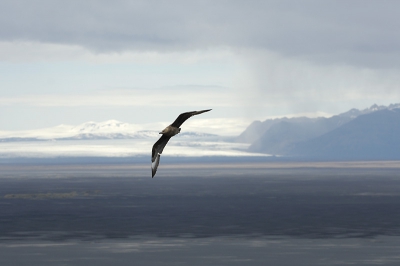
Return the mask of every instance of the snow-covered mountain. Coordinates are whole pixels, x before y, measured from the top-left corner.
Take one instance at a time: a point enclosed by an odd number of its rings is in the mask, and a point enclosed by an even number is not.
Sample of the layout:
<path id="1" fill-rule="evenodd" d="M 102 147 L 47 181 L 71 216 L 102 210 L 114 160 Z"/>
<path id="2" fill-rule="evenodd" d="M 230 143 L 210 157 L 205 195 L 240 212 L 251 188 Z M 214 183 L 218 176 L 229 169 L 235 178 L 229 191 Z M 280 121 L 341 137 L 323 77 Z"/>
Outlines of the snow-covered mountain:
<path id="1" fill-rule="evenodd" d="M 110 158 L 145 156 L 150 159 L 151 150 L 154 143 L 160 136 L 159 131 L 146 129 L 163 128 L 164 125 L 155 124 L 147 125 L 136 125 L 113 120 L 102 122 L 89 122 L 78 125 L 60 125 L 55 127 L 35 130 L 17 131 L 0 131 L 0 161 L 12 158 L 71 158 L 75 157 L 79 158 L 88 157 L 92 158 L 99 157 Z M 166 156 L 192 157 L 207 156 L 266 156 L 268 155 L 247 152 L 248 145 L 241 143 L 233 143 L 225 141 L 230 137 L 220 136 L 201 132 L 185 131 L 179 134 L 168 144 Z"/>
<path id="2" fill-rule="evenodd" d="M 58 140 L 72 140 L 107 139 L 153 139 L 158 138 L 160 132 L 152 130 L 143 130 L 143 126 L 121 122 L 116 120 L 110 120 L 102 122 L 95 122 L 91 121 L 78 125 L 61 125 L 54 127 L 34 130 L 16 131 L 0 131 L 0 142 L 31 141 Z M 204 133 L 192 132 L 183 132 L 176 137 L 188 138 L 189 137 L 194 138 L 198 137 L 213 138 L 219 137 L 217 135 Z"/>

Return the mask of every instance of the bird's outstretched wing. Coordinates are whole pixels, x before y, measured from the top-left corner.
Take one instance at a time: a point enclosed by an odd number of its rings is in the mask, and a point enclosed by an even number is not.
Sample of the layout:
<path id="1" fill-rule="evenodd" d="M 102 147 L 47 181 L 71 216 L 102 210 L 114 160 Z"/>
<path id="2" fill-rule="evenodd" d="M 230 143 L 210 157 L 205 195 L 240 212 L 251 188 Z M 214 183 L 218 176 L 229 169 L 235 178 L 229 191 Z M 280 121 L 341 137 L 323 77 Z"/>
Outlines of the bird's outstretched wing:
<path id="1" fill-rule="evenodd" d="M 152 152 L 152 176 L 153 178 L 156 172 L 160 159 L 160 154 L 162 154 L 163 150 L 171 137 L 170 136 L 162 135 L 158 141 L 153 145 Z"/>
<path id="2" fill-rule="evenodd" d="M 171 126 L 179 128 L 184 122 L 192 116 L 200 114 L 211 110 L 213 109 L 209 109 L 205 110 L 198 111 L 186 112 L 179 115 L 175 121 L 171 124 Z"/>
<path id="3" fill-rule="evenodd" d="M 157 154 L 155 159 L 152 163 L 151 165 L 152 171 L 152 179 L 156 173 L 160 160 L 160 154 Z"/>

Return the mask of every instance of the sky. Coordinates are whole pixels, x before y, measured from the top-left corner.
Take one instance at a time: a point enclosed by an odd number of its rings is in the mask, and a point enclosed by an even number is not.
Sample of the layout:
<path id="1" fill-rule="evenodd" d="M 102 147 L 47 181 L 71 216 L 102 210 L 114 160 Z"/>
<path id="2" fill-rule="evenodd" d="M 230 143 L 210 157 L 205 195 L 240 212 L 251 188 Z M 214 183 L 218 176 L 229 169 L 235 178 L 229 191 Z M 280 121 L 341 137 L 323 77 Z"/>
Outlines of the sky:
<path id="1" fill-rule="evenodd" d="M 224 128 L 224 121 L 229 121 L 229 127 L 237 125 L 239 131 L 252 121 L 275 117 L 301 115 L 315 116 L 320 115 L 329 116 L 354 108 L 365 109 L 373 104 L 386 105 L 400 102 L 400 34 L 399 1 L 284 1 L 206 1 L 100 1 L 59 1 L 55 0 L 19 1 L 1 0 L 0 5 L 0 130 L 20 130 L 35 129 L 65 124 L 75 125 L 89 121 L 117 120 L 134 124 L 171 123 L 180 112 L 213 108 L 196 121 L 188 121 L 188 127 L 206 124 L 214 131 Z"/>

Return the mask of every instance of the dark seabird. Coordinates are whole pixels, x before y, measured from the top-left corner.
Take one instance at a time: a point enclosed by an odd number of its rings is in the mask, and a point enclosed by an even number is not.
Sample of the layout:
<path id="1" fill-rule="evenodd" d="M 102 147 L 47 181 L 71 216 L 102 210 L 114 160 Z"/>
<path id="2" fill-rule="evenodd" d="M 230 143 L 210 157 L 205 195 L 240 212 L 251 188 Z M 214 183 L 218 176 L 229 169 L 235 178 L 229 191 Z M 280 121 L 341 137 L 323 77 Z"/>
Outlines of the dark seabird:
<path id="1" fill-rule="evenodd" d="M 160 132 L 162 135 L 158 141 L 153 145 L 152 152 L 152 178 L 155 175 L 159 164 L 160 158 L 161 153 L 162 155 L 163 150 L 168 142 L 170 138 L 180 133 L 181 128 L 180 127 L 186 120 L 195 115 L 197 115 L 211 110 L 213 109 L 210 109 L 206 110 L 196 111 L 181 113 L 173 123 Z"/>

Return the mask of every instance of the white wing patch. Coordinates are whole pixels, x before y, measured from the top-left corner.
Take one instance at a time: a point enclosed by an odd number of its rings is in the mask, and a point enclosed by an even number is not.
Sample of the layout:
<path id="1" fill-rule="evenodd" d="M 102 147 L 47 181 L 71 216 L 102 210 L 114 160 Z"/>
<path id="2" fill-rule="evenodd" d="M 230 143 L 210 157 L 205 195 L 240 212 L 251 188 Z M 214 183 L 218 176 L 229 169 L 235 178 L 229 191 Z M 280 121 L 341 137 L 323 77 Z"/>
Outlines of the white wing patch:
<path id="1" fill-rule="evenodd" d="M 157 153 L 156 157 L 154 161 L 154 163 L 153 161 L 151 165 L 152 171 L 152 176 L 153 178 L 157 170 L 160 160 L 160 154 Z"/>

